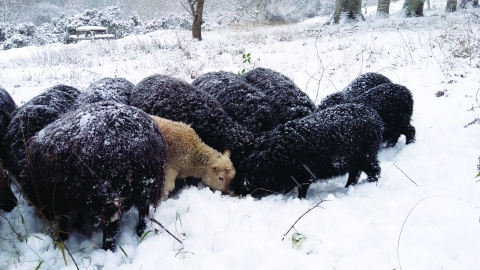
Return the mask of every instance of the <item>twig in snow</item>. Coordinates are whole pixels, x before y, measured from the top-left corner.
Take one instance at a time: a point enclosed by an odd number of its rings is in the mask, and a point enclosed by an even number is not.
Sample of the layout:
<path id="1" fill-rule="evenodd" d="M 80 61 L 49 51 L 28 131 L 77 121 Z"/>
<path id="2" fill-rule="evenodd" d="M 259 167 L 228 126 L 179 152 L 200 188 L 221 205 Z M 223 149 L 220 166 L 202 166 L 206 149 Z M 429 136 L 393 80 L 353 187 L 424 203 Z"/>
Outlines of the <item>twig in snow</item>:
<path id="1" fill-rule="evenodd" d="M 480 103 L 479 102 L 478 95 L 480 91 L 480 88 L 479 88 L 476 93 L 476 101 L 479 108 L 480 108 Z"/>
<path id="2" fill-rule="evenodd" d="M 150 222 L 151 221 L 155 223 L 161 227 L 163 229 L 170 235 L 175 239 L 181 244 L 183 245 L 183 242 L 180 240 L 170 232 L 159 222 L 153 218 L 150 218 Z"/>
<path id="3" fill-rule="evenodd" d="M 317 204 L 310 208 L 303 214 L 298 218 L 290 228 L 284 235 L 282 239 L 282 241 L 283 241 L 286 235 L 292 230 L 299 220 L 312 210 L 315 208 L 319 207 L 323 209 L 325 209 L 319 205 L 326 201 L 330 201 L 328 200 L 324 200 L 320 199 L 320 203 L 319 201 Z"/>
<path id="4" fill-rule="evenodd" d="M 398 169 L 411 181 L 418 187 L 418 184 L 414 181 L 406 174 L 405 175 L 405 171 L 404 173 L 395 163 L 392 164 Z"/>
<path id="5" fill-rule="evenodd" d="M 411 61 L 412 64 L 415 64 L 415 62 L 412 55 L 412 51 L 408 44 L 405 40 L 403 36 L 399 30 L 398 25 L 396 28 L 401 38 L 405 44 L 405 46 L 408 50 L 408 51 Z"/>
<path id="6" fill-rule="evenodd" d="M 419 204 L 425 200 L 432 198 L 439 197 L 447 197 L 457 199 L 463 202 L 465 202 L 471 205 L 480 210 L 480 207 L 479 207 L 471 202 L 466 200 L 464 200 L 458 197 L 446 195 L 436 195 L 432 196 L 429 196 L 422 199 L 415 204 L 409 212 L 405 219 L 403 223 L 398 237 L 397 246 L 397 256 L 400 270 L 401 269 L 402 269 L 400 258 L 399 249 L 401 236 L 405 225 L 410 215 L 413 211 Z"/>
<path id="7" fill-rule="evenodd" d="M 464 126 L 464 128 L 466 128 L 474 124 L 479 123 L 480 125 L 480 118 L 477 118 L 475 119 L 471 122 Z"/>

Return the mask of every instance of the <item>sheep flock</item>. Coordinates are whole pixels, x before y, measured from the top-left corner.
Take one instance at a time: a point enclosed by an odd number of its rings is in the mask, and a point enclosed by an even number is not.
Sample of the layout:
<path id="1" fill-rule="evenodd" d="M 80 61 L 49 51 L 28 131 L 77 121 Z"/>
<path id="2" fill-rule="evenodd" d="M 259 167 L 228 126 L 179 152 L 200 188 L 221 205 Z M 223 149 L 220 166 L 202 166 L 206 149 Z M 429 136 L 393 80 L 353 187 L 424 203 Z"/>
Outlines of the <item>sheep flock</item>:
<path id="1" fill-rule="evenodd" d="M 103 231 L 103 250 L 113 250 L 116 246 L 120 220 L 126 211 L 137 207 L 139 214 L 137 233 L 139 237 L 144 231 L 151 206 L 156 207 L 163 201 L 171 198 L 187 177 L 201 181 L 213 190 L 219 190 L 227 196 L 251 196 L 258 198 L 272 194 L 285 194 L 296 191 L 299 198 L 305 198 L 310 184 L 337 176 L 349 174 L 345 186 L 356 185 L 364 172 L 369 183 L 379 181 L 381 170 L 377 155 L 381 148 L 394 146 L 403 134 L 407 144 L 415 142 L 415 129 L 411 124 L 413 109 L 413 98 L 410 90 L 377 73 L 363 73 L 343 89 L 326 97 L 317 106 L 291 79 L 276 71 L 265 68 L 256 68 L 243 74 L 219 71 L 205 73 L 190 83 L 179 79 L 159 74 L 148 76 L 135 85 L 123 78 L 104 78 L 93 83 L 84 91 L 65 85 L 57 85 L 49 88 L 19 108 L 6 90 L 0 87 L 0 170 L 0 211 L 13 211 L 18 200 L 9 188 L 14 184 L 47 224 L 58 228 L 56 237 L 62 240 L 66 239 L 71 228 L 82 230 L 89 221 Z"/>

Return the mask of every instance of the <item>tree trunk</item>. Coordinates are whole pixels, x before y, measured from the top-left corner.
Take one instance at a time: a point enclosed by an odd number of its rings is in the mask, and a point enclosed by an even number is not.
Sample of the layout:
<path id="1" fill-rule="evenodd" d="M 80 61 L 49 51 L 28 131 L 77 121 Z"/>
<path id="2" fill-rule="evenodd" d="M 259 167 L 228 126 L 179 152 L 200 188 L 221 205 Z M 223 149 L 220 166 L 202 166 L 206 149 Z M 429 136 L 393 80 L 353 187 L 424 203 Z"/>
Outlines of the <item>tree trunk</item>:
<path id="1" fill-rule="evenodd" d="M 456 10 L 457 4 L 457 0 L 447 0 L 446 9 L 445 7 L 445 12 L 450 13 L 455 12 Z"/>
<path id="2" fill-rule="evenodd" d="M 376 17 L 379 18 L 386 18 L 389 16 L 389 12 L 390 0 L 378 0 L 377 10 Z"/>
<path id="3" fill-rule="evenodd" d="M 459 6 L 464 9 L 466 8 L 467 2 L 471 1 L 472 3 L 472 7 L 474 8 L 478 8 L 479 4 L 479 1 L 477 0 L 461 0 L 460 4 Z"/>
<path id="4" fill-rule="evenodd" d="M 424 0 L 405 0 L 405 1 L 402 8 L 402 15 L 406 17 L 417 16 L 415 17 L 423 16 L 423 14 Z"/>
<path id="5" fill-rule="evenodd" d="M 336 0 L 335 4 L 335 8 L 333 18 L 334 23 L 338 23 L 343 19 L 359 21 L 360 20 L 364 21 L 364 18 L 362 14 L 361 5 L 362 1 L 360 0 Z"/>
<path id="6" fill-rule="evenodd" d="M 203 12 L 204 0 L 198 0 L 196 4 L 195 13 L 194 11 L 193 18 L 192 31 L 192 35 L 194 39 L 202 40 L 201 32 L 201 28 L 203 17 Z"/>

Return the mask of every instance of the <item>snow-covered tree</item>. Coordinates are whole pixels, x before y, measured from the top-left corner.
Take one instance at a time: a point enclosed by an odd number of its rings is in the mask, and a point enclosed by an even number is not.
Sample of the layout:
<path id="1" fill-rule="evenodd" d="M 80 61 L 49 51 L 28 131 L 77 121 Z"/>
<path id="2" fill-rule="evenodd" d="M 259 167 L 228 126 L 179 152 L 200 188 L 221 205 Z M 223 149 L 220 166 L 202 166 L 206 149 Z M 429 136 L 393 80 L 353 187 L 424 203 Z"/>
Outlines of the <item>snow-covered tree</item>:
<path id="1" fill-rule="evenodd" d="M 447 0 L 445 11 L 445 12 L 449 13 L 457 11 L 456 10 L 457 4 L 457 0 Z"/>
<path id="2" fill-rule="evenodd" d="M 405 0 L 402 9 L 402 13 L 401 11 L 402 16 L 409 17 L 413 16 L 417 17 L 419 16 L 423 16 L 424 0 Z"/>
<path id="3" fill-rule="evenodd" d="M 195 39 L 202 40 L 201 32 L 201 28 L 203 21 L 203 14 L 204 0 L 180 0 L 182 4 L 192 17 L 193 18 L 192 29 L 192 37 Z"/>
<path id="4" fill-rule="evenodd" d="M 336 0 L 335 3 L 335 8 L 333 16 L 333 19 L 334 23 L 340 23 L 341 21 L 348 20 L 353 20 L 357 21 L 364 20 L 364 18 L 362 14 L 361 6 L 362 4 L 362 0 Z"/>
<path id="5" fill-rule="evenodd" d="M 379 18 L 385 18 L 389 16 L 389 12 L 390 0 L 378 0 L 377 11 L 376 16 Z"/>

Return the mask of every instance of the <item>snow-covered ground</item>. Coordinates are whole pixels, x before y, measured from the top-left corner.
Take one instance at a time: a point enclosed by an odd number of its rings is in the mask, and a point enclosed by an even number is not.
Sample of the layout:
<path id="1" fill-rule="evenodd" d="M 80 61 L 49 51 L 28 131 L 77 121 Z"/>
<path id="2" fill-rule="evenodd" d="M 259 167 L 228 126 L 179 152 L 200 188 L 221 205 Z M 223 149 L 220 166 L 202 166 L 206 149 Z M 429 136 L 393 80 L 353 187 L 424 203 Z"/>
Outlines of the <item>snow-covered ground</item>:
<path id="1" fill-rule="evenodd" d="M 155 223 L 149 224 L 146 231 L 159 230 L 140 239 L 135 235 L 136 211 L 124 216 L 117 249 L 113 252 L 99 249 L 102 239 L 100 230 L 87 235 L 75 232 L 66 243 L 71 255 L 63 255 L 50 236 L 45 224 L 35 217 L 33 208 L 20 198 L 19 205 L 10 213 L 0 212 L 0 269 L 78 269 L 217 269 L 480 269 L 480 183 L 475 179 L 480 151 L 480 123 L 465 126 L 480 117 L 480 27 L 479 10 L 444 14 L 443 5 L 429 11 L 424 18 L 399 18 L 397 14 L 403 1 L 392 3 L 390 19 L 374 19 L 375 8 L 369 8 L 366 23 L 325 26 L 326 17 L 313 19 L 295 25 L 225 28 L 203 33 L 203 42 L 191 41 L 190 32 L 160 31 L 144 36 L 134 36 L 115 41 L 81 42 L 69 45 L 55 44 L 43 47 L 30 47 L 0 52 L 0 85 L 9 91 L 19 106 L 50 86 L 61 83 L 84 89 L 92 82 L 103 77 L 123 77 L 134 83 L 151 74 L 158 73 L 174 76 L 189 81 L 208 71 L 223 70 L 236 72 L 256 66 L 268 67 L 287 75 L 317 103 L 327 95 L 341 89 L 362 72 L 378 72 L 413 91 L 415 105 L 412 124 L 417 128 L 417 142 L 406 146 L 404 137 L 392 148 L 381 150 L 379 156 L 382 173 L 378 183 L 361 182 L 354 187 L 344 188 L 346 176 L 312 184 L 306 199 L 298 200 L 295 192 L 285 196 L 272 195 L 259 200 L 226 196 L 205 188 L 189 187 L 165 202 L 151 215 L 184 242 L 182 246 Z M 310 208 L 322 200 L 326 200 L 300 219 L 293 229 L 282 239 L 291 226 Z M 304 236 L 297 246 L 292 244 L 293 232 Z M 242 53 L 251 53 L 251 63 L 242 63 Z M 445 95 L 436 97 L 440 90 Z"/>

